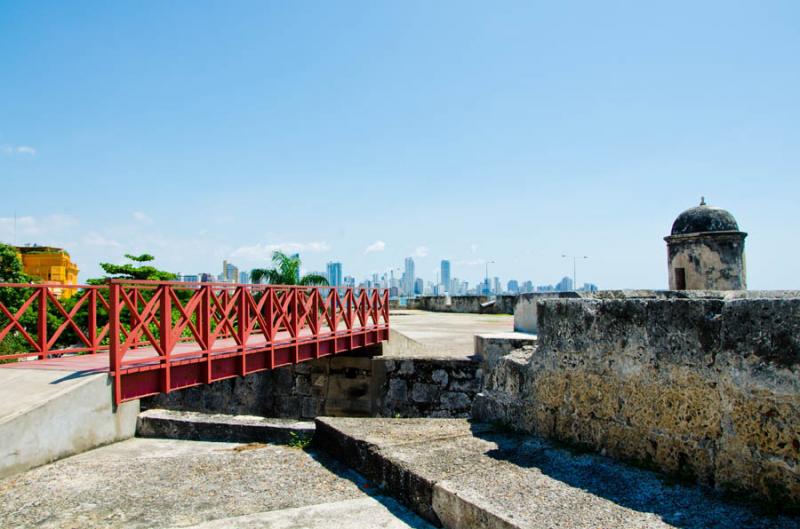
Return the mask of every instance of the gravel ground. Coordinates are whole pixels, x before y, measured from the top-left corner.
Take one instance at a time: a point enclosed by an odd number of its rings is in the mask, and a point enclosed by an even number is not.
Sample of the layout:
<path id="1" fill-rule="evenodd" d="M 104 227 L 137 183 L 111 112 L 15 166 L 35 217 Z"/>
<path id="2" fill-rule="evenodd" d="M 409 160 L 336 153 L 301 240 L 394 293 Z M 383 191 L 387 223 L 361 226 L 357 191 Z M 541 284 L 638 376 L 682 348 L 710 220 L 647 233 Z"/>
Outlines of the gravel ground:
<path id="1" fill-rule="evenodd" d="M 59 461 L 0 481 L 0 526 L 4 529 L 17 528 L 158 527 L 194 525 L 209 520 L 365 497 L 366 493 L 358 488 L 356 476 L 337 464 L 311 455 L 301 450 L 278 445 L 249 445 L 156 439 L 131 439 Z"/>

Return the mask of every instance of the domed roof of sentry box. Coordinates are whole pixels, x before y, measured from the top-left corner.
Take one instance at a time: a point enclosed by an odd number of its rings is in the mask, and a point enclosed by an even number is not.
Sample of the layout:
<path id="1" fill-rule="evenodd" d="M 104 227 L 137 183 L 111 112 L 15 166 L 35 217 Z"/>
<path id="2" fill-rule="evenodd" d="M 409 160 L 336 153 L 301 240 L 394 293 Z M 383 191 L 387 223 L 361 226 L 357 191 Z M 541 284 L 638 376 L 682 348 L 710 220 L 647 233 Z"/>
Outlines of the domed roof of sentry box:
<path id="1" fill-rule="evenodd" d="M 731 213 L 721 208 L 707 205 L 703 197 L 699 206 L 688 209 L 683 212 L 677 217 L 672 226 L 671 235 L 683 235 L 692 233 L 726 231 L 739 231 L 738 223 Z"/>

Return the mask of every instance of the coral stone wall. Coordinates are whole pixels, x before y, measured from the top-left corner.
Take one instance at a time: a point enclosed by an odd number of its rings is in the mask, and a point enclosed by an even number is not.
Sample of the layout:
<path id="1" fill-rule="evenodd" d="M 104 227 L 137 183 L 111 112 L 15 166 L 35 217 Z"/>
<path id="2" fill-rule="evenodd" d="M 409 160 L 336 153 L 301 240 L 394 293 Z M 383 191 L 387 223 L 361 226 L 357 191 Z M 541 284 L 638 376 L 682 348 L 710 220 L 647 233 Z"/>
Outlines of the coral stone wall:
<path id="1" fill-rule="evenodd" d="M 271 370 L 251 374 L 246 377 L 236 377 L 201 386 L 175 391 L 140 400 L 144 409 L 156 408 L 213 413 L 256 415 L 272 417 L 310 419 L 321 415 L 334 416 L 370 416 L 372 409 L 372 356 L 380 354 L 381 346 L 364 349 L 362 353 L 342 354 L 304 362 Z"/>
<path id="2" fill-rule="evenodd" d="M 540 301 L 538 307 L 539 347 L 516 351 L 504 358 L 487 377 L 486 389 L 477 399 L 473 415 L 482 420 L 501 420 L 516 428 L 579 445 L 729 491 L 766 499 L 784 508 L 800 507 L 800 297 L 754 298 L 733 295 L 702 299 L 559 299 Z"/>
<path id="3" fill-rule="evenodd" d="M 441 358 L 384 358 L 373 359 L 373 372 L 375 388 L 375 415 L 383 417 L 436 417 L 440 418 L 469 417 L 474 398 L 481 389 L 483 372 L 481 362 L 477 360 Z"/>

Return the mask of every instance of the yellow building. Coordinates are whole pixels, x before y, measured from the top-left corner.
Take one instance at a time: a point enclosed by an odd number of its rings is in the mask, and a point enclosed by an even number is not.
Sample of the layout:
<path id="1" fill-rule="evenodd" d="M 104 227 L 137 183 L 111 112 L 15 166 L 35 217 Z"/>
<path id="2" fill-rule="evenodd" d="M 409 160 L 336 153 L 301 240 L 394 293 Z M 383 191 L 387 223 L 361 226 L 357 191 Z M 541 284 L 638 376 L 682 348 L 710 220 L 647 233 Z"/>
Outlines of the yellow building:
<path id="1" fill-rule="evenodd" d="M 24 273 L 39 281 L 59 283 L 65 285 L 77 285 L 78 275 L 79 270 L 76 264 L 72 262 L 68 253 L 64 250 L 59 248 L 36 246 L 17 247 L 18 256 L 22 262 Z M 63 289 L 54 288 L 53 291 L 58 298 L 69 298 L 76 293 L 76 289 Z"/>

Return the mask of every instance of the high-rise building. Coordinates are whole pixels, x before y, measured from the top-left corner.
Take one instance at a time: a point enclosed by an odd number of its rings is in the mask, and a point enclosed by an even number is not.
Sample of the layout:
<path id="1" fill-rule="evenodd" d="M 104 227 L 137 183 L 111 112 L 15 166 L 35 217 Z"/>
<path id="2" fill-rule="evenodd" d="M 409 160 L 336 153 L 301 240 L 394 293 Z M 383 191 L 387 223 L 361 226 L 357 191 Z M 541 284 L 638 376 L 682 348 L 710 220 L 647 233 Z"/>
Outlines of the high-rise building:
<path id="1" fill-rule="evenodd" d="M 422 294 L 424 290 L 424 282 L 422 278 L 416 278 L 414 284 L 414 292 L 412 292 L 416 295 L 422 295 Z"/>
<path id="2" fill-rule="evenodd" d="M 513 279 L 508 281 L 507 286 L 507 291 L 512 294 L 518 294 L 520 290 L 519 287 L 518 281 Z"/>
<path id="3" fill-rule="evenodd" d="M 496 296 L 497 295 L 501 294 L 502 289 L 501 287 L 501 283 L 499 277 L 494 277 L 493 282 L 493 292 Z"/>
<path id="4" fill-rule="evenodd" d="M 250 281 L 250 275 L 249 273 L 245 271 L 241 271 L 239 274 L 239 283 L 244 284 L 248 284 Z"/>
<path id="5" fill-rule="evenodd" d="M 342 286 L 342 262 L 328 262 L 326 266 L 326 275 L 330 286 Z"/>
<path id="6" fill-rule="evenodd" d="M 236 283 L 239 281 L 239 272 L 237 267 L 231 263 L 224 259 L 223 264 L 223 271 L 220 278 L 223 282 Z"/>
<path id="7" fill-rule="evenodd" d="M 415 278 L 415 268 L 413 258 L 407 257 L 405 260 L 405 270 L 403 276 L 404 281 L 403 284 L 403 289 L 408 296 L 413 294 Z"/>
<path id="8" fill-rule="evenodd" d="M 555 284 L 555 290 L 563 292 L 564 291 L 573 291 L 573 282 L 571 278 L 565 276 L 556 286 Z"/>
<path id="9" fill-rule="evenodd" d="M 451 284 L 451 266 L 449 260 L 441 260 L 441 283 L 444 287 L 446 291 L 452 293 Z"/>

